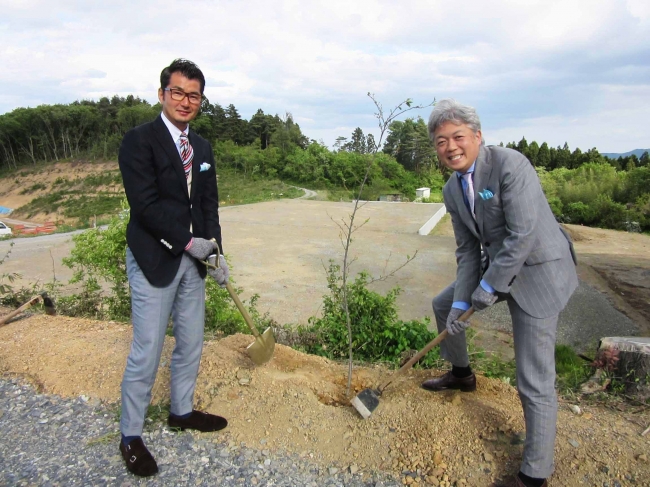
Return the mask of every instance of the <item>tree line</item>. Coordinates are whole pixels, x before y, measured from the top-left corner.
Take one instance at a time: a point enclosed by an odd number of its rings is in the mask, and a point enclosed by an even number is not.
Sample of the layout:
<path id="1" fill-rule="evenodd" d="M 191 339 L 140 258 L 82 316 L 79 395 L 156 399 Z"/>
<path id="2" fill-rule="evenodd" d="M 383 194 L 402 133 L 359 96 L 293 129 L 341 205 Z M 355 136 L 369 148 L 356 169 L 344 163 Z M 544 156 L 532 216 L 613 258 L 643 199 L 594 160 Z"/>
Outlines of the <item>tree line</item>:
<path id="1" fill-rule="evenodd" d="M 33 108 L 19 108 L 0 116 L 0 167 L 14 169 L 22 165 L 72 158 L 109 159 L 116 157 L 123 136 L 129 129 L 154 119 L 162 111 L 159 103 L 153 105 L 135 96 L 120 97 L 116 95 L 111 98 L 103 97 L 99 101 L 83 100 L 67 104 L 43 105 Z M 200 115 L 192 123 L 192 129 L 210 141 L 232 141 L 239 146 L 258 143 L 261 149 L 273 144 L 287 150 L 291 147 L 305 148 L 309 141 L 289 114 L 282 118 L 277 115 L 267 115 L 260 109 L 248 120 L 242 119 L 235 106 L 231 104 L 224 108 L 218 104 L 213 104 L 206 98 L 202 103 Z"/>
<path id="2" fill-rule="evenodd" d="M 383 193 L 402 193 L 407 199 L 415 197 L 415 189 L 422 186 L 431 187 L 433 201 L 440 200 L 442 186 L 451 173 L 438 162 L 435 150 L 429 139 L 426 122 L 420 117 L 391 122 L 384 141 L 376 141 L 372 134 L 365 134 L 357 127 L 349 137 L 339 136 L 332 150 L 318 141 L 308 139 L 289 113 L 283 116 L 266 114 L 261 108 L 248 120 L 242 118 L 233 103 L 225 107 L 204 98 L 199 116 L 192 123 L 192 129 L 213 143 L 216 158 L 221 169 L 234 171 L 248 178 L 274 178 L 315 188 L 336 189 L 336 196 L 351 198 L 370 161 L 371 167 L 363 198 L 376 199 Z M 572 151 L 567 144 L 552 148 L 546 143 L 528 142 L 524 137 L 518 143 L 510 142 L 505 145 L 524 154 L 537 169 L 556 216 L 563 221 L 616 228 L 628 228 L 630 222 L 637 222 L 640 229 L 650 231 L 650 158 L 646 152 L 639 158 L 634 155 L 609 160 L 594 148 L 584 152 L 577 148 Z M 0 116 L 0 167 L 10 170 L 40 162 L 75 158 L 108 159 L 116 157 L 123 136 L 129 129 L 156 118 L 161 110 L 160 104 L 152 105 L 145 100 L 130 95 L 125 97 L 102 98 L 98 101 L 77 101 L 69 104 L 43 105 L 33 108 L 19 108 Z"/>

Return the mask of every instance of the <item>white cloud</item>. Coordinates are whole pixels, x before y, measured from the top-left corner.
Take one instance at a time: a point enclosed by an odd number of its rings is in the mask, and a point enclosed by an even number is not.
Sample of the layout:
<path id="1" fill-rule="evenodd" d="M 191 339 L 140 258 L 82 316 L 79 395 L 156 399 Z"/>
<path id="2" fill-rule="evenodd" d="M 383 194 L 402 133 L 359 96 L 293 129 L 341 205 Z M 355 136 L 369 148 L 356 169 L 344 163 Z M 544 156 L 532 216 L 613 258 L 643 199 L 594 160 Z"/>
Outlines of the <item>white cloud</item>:
<path id="1" fill-rule="evenodd" d="M 461 5 L 439 0 L 400 2 L 396 0 L 240 1 L 117 0 L 106 4 L 78 0 L 1 2 L 4 17 L 0 20 L 0 82 L 11 89 L 0 97 L 0 113 L 22 106 L 132 93 L 155 103 L 160 70 L 175 57 L 187 57 L 201 66 L 207 78 L 206 96 L 223 105 L 233 103 L 244 117 L 250 117 L 259 107 L 269 114 L 291 112 L 309 137 L 331 144 L 342 129 L 375 126 L 374 107 L 365 94 L 370 91 L 388 108 L 407 97 L 423 103 L 450 96 L 477 107 L 486 127 L 506 140 L 541 138 L 525 129 L 566 139 L 572 146 L 594 146 L 616 152 L 650 144 L 634 125 L 642 121 L 635 110 L 648 103 L 650 8 L 647 0 L 470 0 Z M 613 116 L 626 135 L 605 128 Z M 416 113 L 427 117 L 427 110 Z"/>

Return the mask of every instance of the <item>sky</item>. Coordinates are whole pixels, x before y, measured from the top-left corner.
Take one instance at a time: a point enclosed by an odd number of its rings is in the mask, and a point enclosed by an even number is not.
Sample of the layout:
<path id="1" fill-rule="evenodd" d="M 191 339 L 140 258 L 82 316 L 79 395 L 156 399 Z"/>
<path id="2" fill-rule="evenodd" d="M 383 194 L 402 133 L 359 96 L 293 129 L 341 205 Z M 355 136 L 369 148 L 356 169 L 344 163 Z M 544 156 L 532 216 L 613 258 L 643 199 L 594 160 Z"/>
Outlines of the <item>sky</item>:
<path id="1" fill-rule="evenodd" d="M 433 0 L 263 0 L 234 1 L 208 0 L 112 0 L 0 0 L 0 83 L 0 115 L 16 108 L 132 94 L 156 103 L 160 71 L 178 56 L 197 62 L 206 76 L 206 95 L 212 103 L 234 104 L 243 118 L 249 119 L 259 108 L 269 114 L 291 114 L 306 136 L 332 146 L 338 136 L 349 137 L 357 126 L 379 138 L 376 107 L 366 94 L 372 93 L 386 112 L 408 98 L 420 106 L 449 97 L 476 108 L 482 122 L 483 135 L 488 145 L 525 139 L 587 150 L 595 146 L 600 152 L 620 152 L 650 147 L 648 120 L 650 101 L 650 0 L 468 0 L 461 2 Z M 405 116 L 429 118 L 430 107 L 412 111 Z"/>

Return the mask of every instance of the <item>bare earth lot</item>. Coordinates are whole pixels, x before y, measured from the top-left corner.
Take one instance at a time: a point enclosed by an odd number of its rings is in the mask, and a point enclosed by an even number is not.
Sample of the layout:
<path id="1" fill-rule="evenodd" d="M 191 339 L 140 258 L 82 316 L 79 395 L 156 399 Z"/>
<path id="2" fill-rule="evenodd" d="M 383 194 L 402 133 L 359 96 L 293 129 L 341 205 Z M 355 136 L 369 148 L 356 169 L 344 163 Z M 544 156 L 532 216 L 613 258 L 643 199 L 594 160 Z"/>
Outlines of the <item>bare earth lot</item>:
<path id="1" fill-rule="evenodd" d="M 271 363 L 255 369 L 244 352 L 252 337 L 239 335 L 205 345 L 197 393 L 199 406 L 228 417 L 231 425 L 224 435 L 227 440 L 255 447 L 296 452 L 319 463 L 368 472 L 379 469 L 401 476 L 404 470 L 421 471 L 416 485 L 488 485 L 493 479 L 516 471 L 521 453 L 522 414 L 515 389 L 503 382 L 480 377 L 477 394 L 432 394 L 417 387 L 432 372 L 416 371 L 392 386 L 382 398 L 381 406 L 369 420 L 362 421 L 344 399 L 345 366 L 279 346 Z M 230 257 L 236 284 L 250 293 L 260 293 L 260 308 L 282 323 L 303 323 L 318 311 L 326 286 L 324 267 L 330 258 L 340 262 L 342 251 L 336 223 L 351 211 L 351 204 L 308 201 L 282 201 L 223 209 L 221 214 L 226 254 Z M 111 403 L 119 400 L 119 385 L 130 341 L 131 327 L 113 323 L 34 315 L 0 328 L 0 372 L 27 377 L 45 392 L 66 396 L 85 395 Z M 353 246 L 356 270 L 366 269 L 375 276 L 398 264 L 418 250 L 417 259 L 387 282 L 377 283 L 376 290 L 384 291 L 398 284 L 404 291 L 398 300 L 402 319 L 431 315 L 430 299 L 455 277 L 454 242 L 445 224 L 430 236 L 417 236 L 417 229 L 436 211 L 432 205 L 372 203 L 361 209 L 357 222 L 370 221 L 357 233 Z M 650 423 L 648 408 L 627 408 L 624 412 L 582 403 L 583 415 L 574 415 L 563 401 L 559 417 L 554 486 L 602 485 L 650 485 L 649 436 L 639 436 Z M 607 306 L 613 314 L 612 335 L 620 324 L 632 323 L 640 335 L 648 335 L 650 274 L 649 237 L 571 226 L 581 260 L 579 275 L 596 296 L 589 306 Z M 70 275 L 59 263 L 71 246 L 62 235 L 17 240 L 10 258 L 3 266 L 3 272 L 22 271 L 26 283 L 37 278 L 50 280 L 54 269 L 59 280 Z M 485 328 L 481 335 L 486 343 L 508 349 L 508 327 L 490 328 L 490 320 L 477 317 L 475 328 Z M 168 361 L 174 339 L 168 338 L 153 400 L 168 398 Z M 380 368 L 356 368 L 353 382 L 356 391 L 377 383 L 387 372 Z M 576 316 L 589 311 L 576 309 Z M 9 246 L 1 242 L 0 252 Z"/>

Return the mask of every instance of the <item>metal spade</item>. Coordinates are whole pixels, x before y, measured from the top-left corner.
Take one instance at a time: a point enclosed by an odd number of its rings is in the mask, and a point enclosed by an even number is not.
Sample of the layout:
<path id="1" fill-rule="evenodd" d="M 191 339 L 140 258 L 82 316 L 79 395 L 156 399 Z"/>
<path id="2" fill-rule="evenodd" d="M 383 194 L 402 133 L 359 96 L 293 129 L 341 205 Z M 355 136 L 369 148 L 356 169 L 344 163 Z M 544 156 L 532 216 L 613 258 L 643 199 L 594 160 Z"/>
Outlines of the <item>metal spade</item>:
<path id="1" fill-rule="evenodd" d="M 247 347 L 247 351 L 253 362 L 257 365 L 261 365 L 269 361 L 273 356 L 275 344 L 275 338 L 272 330 L 269 326 L 262 334 L 260 334 L 248 312 L 243 305 L 236 292 L 230 283 L 226 281 L 226 288 L 249 328 L 252 333 L 255 337 L 255 341 Z M 215 269 L 220 268 L 206 261 L 202 261 L 206 266 Z M 213 240 L 217 246 L 217 256 L 221 252 L 217 243 Z"/>

